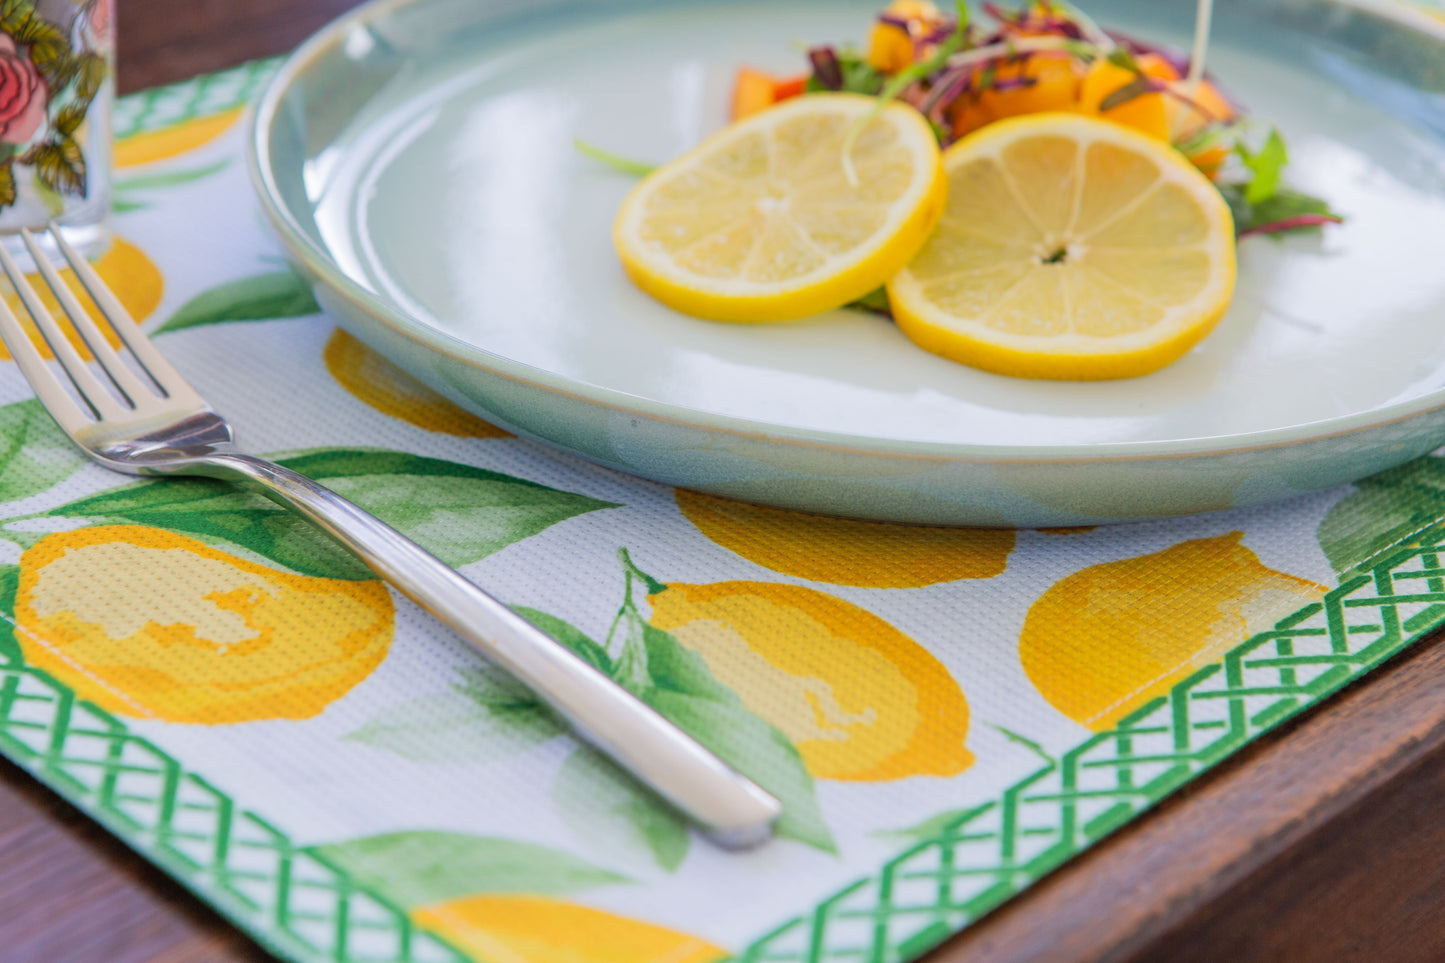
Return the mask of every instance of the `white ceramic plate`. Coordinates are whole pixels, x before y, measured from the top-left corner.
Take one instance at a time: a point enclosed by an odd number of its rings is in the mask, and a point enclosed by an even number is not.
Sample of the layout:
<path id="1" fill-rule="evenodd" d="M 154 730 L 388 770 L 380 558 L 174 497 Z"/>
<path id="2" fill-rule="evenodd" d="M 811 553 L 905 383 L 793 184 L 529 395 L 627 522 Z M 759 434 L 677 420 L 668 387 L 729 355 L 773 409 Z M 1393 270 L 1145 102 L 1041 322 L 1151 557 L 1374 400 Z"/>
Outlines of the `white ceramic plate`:
<path id="1" fill-rule="evenodd" d="M 378 0 L 330 26 L 291 57 L 259 105 L 252 148 L 256 183 L 268 216 L 335 316 L 361 338 L 454 400 L 505 426 L 631 473 L 752 501 L 871 518 L 942 524 L 1060 525 L 1157 516 L 1247 504 L 1355 480 L 1445 443 L 1445 146 L 1438 63 L 1445 62 L 1445 26 L 1403 7 L 1306 0 L 1221 2 L 1211 66 L 1256 118 L 1279 125 L 1292 147 L 1291 183 L 1329 199 L 1349 220 L 1318 238 L 1244 241 L 1236 304 L 1218 329 L 1184 360 L 1148 378 L 1106 383 L 1052 383 L 1003 378 L 953 364 L 917 350 L 886 320 L 845 310 L 787 326 L 730 326 L 684 317 L 647 298 L 624 278 L 609 239 L 614 212 L 632 182 L 578 153 L 574 137 L 641 160 L 669 159 L 724 122 L 733 69 L 744 63 L 789 73 L 804 63 L 795 42 L 862 41 L 879 3 L 826 0 L 642 3 L 476 0 Z M 1193 4 L 1094 0 L 1088 10 L 1104 23 L 1156 41 L 1187 45 Z"/>

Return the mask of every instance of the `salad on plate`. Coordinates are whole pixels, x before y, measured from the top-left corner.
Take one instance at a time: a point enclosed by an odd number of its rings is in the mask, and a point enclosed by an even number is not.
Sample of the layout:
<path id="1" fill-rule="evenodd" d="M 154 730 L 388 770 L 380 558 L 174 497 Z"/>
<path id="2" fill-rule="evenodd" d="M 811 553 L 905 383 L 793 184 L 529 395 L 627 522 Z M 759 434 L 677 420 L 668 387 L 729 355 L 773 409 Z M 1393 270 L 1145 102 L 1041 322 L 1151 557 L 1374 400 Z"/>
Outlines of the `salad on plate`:
<path id="1" fill-rule="evenodd" d="M 1256 117 L 1206 67 L 1212 2 L 1200 0 L 1193 49 L 1186 53 L 1111 31 L 1059 0 L 1033 0 L 1014 10 L 987 3 L 975 17 L 964 4 L 947 14 L 925 0 L 894 0 L 871 25 L 861 46 L 813 45 L 796 75 L 780 77 L 743 65 L 737 67 L 729 124 L 687 153 L 655 169 L 623 164 L 642 177 L 617 214 L 613 239 L 625 271 L 640 288 L 679 311 L 705 319 L 746 323 L 787 322 L 848 305 L 888 315 L 917 346 L 952 360 L 1007 376 L 1065 380 L 1116 379 L 1149 374 L 1178 359 L 1209 334 L 1227 312 L 1234 292 L 1238 243 L 1252 237 L 1325 229 L 1341 220 L 1325 200 L 1289 189 L 1284 177 L 1289 157 L 1284 135 Z M 617 159 L 581 144 L 604 161 Z"/>

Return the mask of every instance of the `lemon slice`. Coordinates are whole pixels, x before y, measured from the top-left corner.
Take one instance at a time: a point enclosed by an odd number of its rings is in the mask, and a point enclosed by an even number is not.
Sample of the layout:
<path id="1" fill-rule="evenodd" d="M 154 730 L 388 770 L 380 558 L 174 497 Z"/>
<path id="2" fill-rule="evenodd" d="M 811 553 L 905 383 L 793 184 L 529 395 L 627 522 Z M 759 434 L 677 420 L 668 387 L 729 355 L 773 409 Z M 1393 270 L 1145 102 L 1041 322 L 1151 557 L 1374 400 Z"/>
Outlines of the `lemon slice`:
<path id="1" fill-rule="evenodd" d="M 917 254 L 942 212 L 947 185 L 934 132 L 917 111 L 901 104 L 889 104 L 860 132 L 850 154 L 857 180 L 851 183 L 843 163 L 843 147 L 850 130 L 876 108 L 876 99 L 852 94 L 813 94 L 788 101 L 720 131 L 688 153 L 648 175 L 625 200 L 615 223 L 614 240 L 625 270 L 639 287 L 673 308 L 701 318 L 739 322 L 787 321 L 841 306 L 878 288 Z"/>
<path id="2" fill-rule="evenodd" d="M 925 349 L 963 363 L 1005 375 L 1066 380 L 1098 380 L 1145 375 L 1176 360 L 1207 335 L 1227 311 L 1237 278 L 1232 214 L 1214 185 L 1169 145 L 1113 123 L 1071 114 L 1036 114 L 994 123 L 957 143 L 943 154 L 950 185 L 948 205 L 936 231 L 914 261 L 887 285 L 896 321 L 909 338 Z"/>

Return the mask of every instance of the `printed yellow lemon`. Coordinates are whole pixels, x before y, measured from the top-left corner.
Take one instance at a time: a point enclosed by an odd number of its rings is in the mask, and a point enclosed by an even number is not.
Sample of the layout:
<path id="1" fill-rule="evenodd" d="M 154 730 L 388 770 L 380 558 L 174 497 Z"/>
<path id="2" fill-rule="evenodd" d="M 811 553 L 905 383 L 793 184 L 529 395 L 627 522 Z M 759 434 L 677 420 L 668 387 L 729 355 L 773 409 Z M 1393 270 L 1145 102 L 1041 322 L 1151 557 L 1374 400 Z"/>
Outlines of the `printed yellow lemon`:
<path id="1" fill-rule="evenodd" d="M 1236 279 L 1234 227 L 1229 208 L 1211 182 L 1170 145 L 1112 122 L 1072 114 L 1052 113 L 1019 117 L 989 125 L 950 147 L 944 159 L 950 182 L 948 206 L 934 235 L 913 262 L 887 285 L 898 326 L 921 347 L 956 361 L 1005 375 L 1041 379 L 1095 380 L 1142 376 L 1177 360 L 1211 331 L 1228 310 Z"/>
<path id="2" fill-rule="evenodd" d="M 244 108 L 239 106 L 215 115 L 193 119 L 160 129 L 138 133 L 119 140 L 115 145 L 113 163 L 116 168 L 125 168 L 165 160 L 196 149 L 216 139 L 234 126 L 241 118 Z"/>
<path id="3" fill-rule="evenodd" d="M 471 414 L 430 389 L 341 329 L 336 329 L 324 348 L 324 361 L 329 372 L 351 395 L 379 411 L 425 430 L 472 438 L 500 438 L 513 437 L 509 433 Z"/>
<path id="4" fill-rule="evenodd" d="M 812 589 L 776 583 L 731 582 L 706 585 L 674 584 L 651 596 L 652 624 L 675 636 L 682 645 L 700 654 L 715 677 L 738 693 L 747 708 L 785 733 L 798 749 L 809 772 L 820 778 L 853 781 L 884 781 L 919 775 L 952 776 L 971 766 L 974 757 L 965 747 L 969 714 L 964 695 L 950 673 L 928 651 L 886 621 L 850 603 Z"/>
<path id="5" fill-rule="evenodd" d="M 730 956 L 727 952 L 703 940 L 652 924 L 619 916 L 597 909 L 534 895 L 474 895 L 414 910 L 411 915 L 418 926 L 440 935 L 475 958 L 496 963 L 714 963 Z"/>
<path id="6" fill-rule="evenodd" d="M 1155 554 L 1089 567 L 1056 583 L 1029 609 L 1020 641 L 1020 658 L 1027 674 L 1044 698 L 1062 713 L 1082 724 L 1103 731 L 1144 703 L 1168 692 L 1176 683 L 1325 593 L 1325 586 L 1266 568 L 1252 551 L 1240 544 L 1241 532 L 1182 543 Z"/>
<path id="7" fill-rule="evenodd" d="M 878 588 L 915 588 L 959 580 L 993 578 L 1003 572 L 1015 543 L 1015 533 L 1008 530 L 930 528 L 834 518 L 744 503 L 680 489 L 675 494 L 680 511 L 708 538 L 758 565 L 792 576 L 831 584 Z"/>
<path id="8" fill-rule="evenodd" d="M 393 631 L 393 603 L 381 582 L 335 580 L 290 574 L 246 561 L 179 534 L 138 526 L 102 526 L 48 535 L 23 553 L 14 611 L 26 660 L 62 680 L 80 696 L 112 712 L 189 723 L 215 724 L 314 716 L 369 675 L 387 654 Z"/>
<path id="9" fill-rule="evenodd" d="M 139 325 L 154 312 L 161 301 L 164 285 L 161 273 L 150 257 L 133 244 L 117 237 L 93 266 Z M 9 307 L 23 321 L 32 341 L 45 359 L 53 359 L 53 353 L 44 339 L 29 321 L 20 299 L 8 281 L 0 279 L 0 288 Z M 67 268 L 60 273 L 65 283 L 77 296 L 112 344 L 118 346 L 120 341 L 110 330 L 86 295 L 73 271 Z M 52 315 L 63 318 L 61 307 L 38 274 L 30 274 L 26 277 Z M 89 361 L 92 355 L 72 326 L 66 324 L 67 335 L 82 357 Z M 0 345 L 0 359 L 11 360 L 8 351 Z"/>
<path id="10" fill-rule="evenodd" d="M 671 307 L 697 317 L 736 322 L 761 322 L 797 319 L 846 304 L 874 290 L 906 264 L 925 241 L 942 210 L 947 188 L 934 133 L 917 110 L 892 103 L 862 129 L 848 155 L 856 176 L 851 183 L 843 155 L 851 131 L 875 109 L 877 99 L 848 94 L 819 94 L 796 98 L 727 127 L 690 152 L 650 174 L 627 196 L 614 225 L 614 240 L 625 270 L 638 286 Z"/>

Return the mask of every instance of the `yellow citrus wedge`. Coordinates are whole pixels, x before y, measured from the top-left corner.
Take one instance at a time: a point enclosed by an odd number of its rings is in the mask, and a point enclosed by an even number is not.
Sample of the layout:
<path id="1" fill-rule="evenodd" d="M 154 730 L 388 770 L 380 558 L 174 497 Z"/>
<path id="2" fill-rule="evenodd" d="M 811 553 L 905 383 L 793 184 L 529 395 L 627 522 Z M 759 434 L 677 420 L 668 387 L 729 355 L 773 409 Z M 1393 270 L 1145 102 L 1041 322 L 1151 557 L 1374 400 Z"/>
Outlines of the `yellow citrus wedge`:
<path id="1" fill-rule="evenodd" d="M 948 205 L 935 233 L 912 263 L 887 285 L 898 326 L 920 347 L 956 361 L 1004 375 L 1059 380 L 1098 380 L 1141 376 L 1177 360 L 1210 332 L 1228 310 L 1236 279 L 1235 234 L 1230 210 L 1213 184 L 1169 145 L 1117 124 L 1072 114 L 1052 113 L 1024 116 L 992 124 L 956 143 L 943 156 L 949 180 Z"/>
<path id="2" fill-rule="evenodd" d="M 842 159 L 849 132 L 877 106 L 876 98 L 847 94 L 817 94 L 793 99 L 732 125 L 646 177 L 624 201 L 614 225 L 614 240 L 625 270 L 639 287 L 669 306 L 696 317 L 735 322 L 789 321 L 844 305 L 878 288 L 913 258 L 927 238 L 943 209 L 947 186 L 934 133 L 918 111 L 897 103 L 886 106 L 858 135 L 849 154 L 857 179 L 853 187 Z"/>

